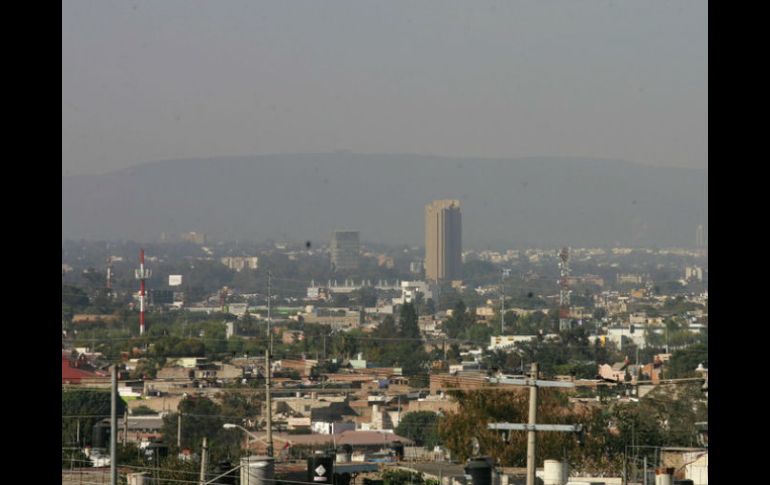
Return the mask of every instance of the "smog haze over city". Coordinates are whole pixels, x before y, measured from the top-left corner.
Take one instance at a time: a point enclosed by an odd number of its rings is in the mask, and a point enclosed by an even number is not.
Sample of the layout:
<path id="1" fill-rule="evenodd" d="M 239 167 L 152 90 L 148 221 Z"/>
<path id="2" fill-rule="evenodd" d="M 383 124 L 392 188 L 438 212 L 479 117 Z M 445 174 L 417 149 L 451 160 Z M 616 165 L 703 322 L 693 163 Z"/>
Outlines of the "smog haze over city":
<path id="1" fill-rule="evenodd" d="M 697 1 L 647 1 L 280 0 L 211 2 L 199 0 L 67 0 L 62 6 L 62 484 L 90 483 L 176 485 L 180 483 L 362 485 L 708 484 L 708 3 Z"/>
<path id="2" fill-rule="evenodd" d="M 226 8 L 209 2 L 72 2 L 62 9 L 62 111 L 63 238 L 152 240 L 170 224 L 173 230 L 198 230 L 223 239 L 327 239 L 333 227 L 357 227 L 366 241 L 420 243 L 422 206 L 434 198 L 459 198 L 464 204 L 468 244 L 694 245 L 697 225 L 707 226 L 707 6 L 701 2 L 459 2 L 231 2 Z"/>

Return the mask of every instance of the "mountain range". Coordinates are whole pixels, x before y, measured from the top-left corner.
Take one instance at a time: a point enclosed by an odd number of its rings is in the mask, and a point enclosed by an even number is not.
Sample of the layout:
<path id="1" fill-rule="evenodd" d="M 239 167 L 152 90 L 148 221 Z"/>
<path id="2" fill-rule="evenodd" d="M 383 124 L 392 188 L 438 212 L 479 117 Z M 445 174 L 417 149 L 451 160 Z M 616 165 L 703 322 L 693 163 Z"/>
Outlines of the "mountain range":
<path id="1" fill-rule="evenodd" d="M 338 152 L 314 154 L 290 154 L 174 160 L 147 163 L 101 175 L 66 175 L 62 177 L 62 239 L 154 241 L 163 232 L 204 232 L 212 240 L 280 240 L 328 242 L 334 229 L 359 230 L 362 241 L 416 245 L 424 244 L 424 206 L 432 200 L 443 198 L 460 199 L 464 248 L 498 248 L 522 246 L 694 246 L 697 225 L 708 227 L 708 170 L 659 167 L 618 160 L 542 157 L 511 159 L 456 158 L 418 155 L 383 155 Z"/>

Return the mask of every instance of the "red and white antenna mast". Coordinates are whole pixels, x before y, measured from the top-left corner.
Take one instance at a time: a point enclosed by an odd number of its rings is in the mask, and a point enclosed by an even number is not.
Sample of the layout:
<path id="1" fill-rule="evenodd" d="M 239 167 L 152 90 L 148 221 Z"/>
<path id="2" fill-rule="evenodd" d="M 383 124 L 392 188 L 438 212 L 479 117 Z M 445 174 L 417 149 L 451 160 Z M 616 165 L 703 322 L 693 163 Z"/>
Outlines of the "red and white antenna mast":
<path id="1" fill-rule="evenodd" d="M 151 276 L 151 270 L 145 269 L 144 262 L 144 250 L 143 247 L 140 251 L 140 268 L 135 271 L 135 277 L 140 280 L 140 295 L 139 299 L 140 305 L 140 317 L 139 321 L 140 327 L 140 335 L 143 335 L 145 328 L 145 280 Z"/>

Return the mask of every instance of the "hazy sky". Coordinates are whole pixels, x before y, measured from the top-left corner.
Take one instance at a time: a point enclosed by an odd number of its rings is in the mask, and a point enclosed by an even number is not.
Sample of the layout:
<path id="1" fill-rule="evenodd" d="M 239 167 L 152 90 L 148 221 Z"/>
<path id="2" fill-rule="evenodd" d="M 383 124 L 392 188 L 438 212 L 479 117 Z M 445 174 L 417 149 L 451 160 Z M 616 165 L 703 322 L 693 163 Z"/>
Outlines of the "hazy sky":
<path id="1" fill-rule="evenodd" d="M 660 1 L 411 1 L 185 1 L 68 0 L 62 4 L 62 174 L 101 173 L 148 161 L 177 158 L 345 150 L 366 153 L 410 153 L 482 157 L 567 156 L 616 158 L 656 165 L 707 168 L 707 2 L 694 0 Z"/>

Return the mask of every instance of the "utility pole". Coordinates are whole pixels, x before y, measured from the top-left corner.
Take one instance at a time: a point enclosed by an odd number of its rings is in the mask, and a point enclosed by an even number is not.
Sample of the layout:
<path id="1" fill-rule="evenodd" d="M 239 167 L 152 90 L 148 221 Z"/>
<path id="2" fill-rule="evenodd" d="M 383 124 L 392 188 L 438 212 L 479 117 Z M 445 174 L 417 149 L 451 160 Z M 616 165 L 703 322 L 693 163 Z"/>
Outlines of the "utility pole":
<path id="1" fill-rule="evenodd" d="M 271 272 L 269 269 L 267 273 L 268 279 L 267 287 L 268 293 L 268 302 L 267 327 L 269 342 L 269 351 L 272 352 L 272 348 L 273 344 L 272 340 L 271 319 Z"/>
<path id="2" fill-rule="evenodd" d="M 574 383 L 568 382 L 537 380 L 538 364 L 534 362 L 531 365 L 531 375 L 529 379 L 489 378 L 489 382 L 496 383 L 526 386 L 530 387 L 529 412 L 528 424 L 506 423 L 489 423 L 487 429 L 507 431 L 515 430 L 528 432 L 527 457 L 527 485 L 535 485 L 536 453 L 536 431 L 582 432 L 582 425 L 559 425 L 537 424 L 536 420 L 537 402 L 537 387 L 557 387 L 574 388 Z"/>
<path id="3" fill-rule="evenodd" d="M 271 383 L 271 367 L 270 360 L 273 347 L 273 336 L 271 328 L 271 271 L 268 269 L 268 304 L 267 325 L 269 341 L 268 347 L 266 350 L 265 366 L 266 394 L 266 421 L 267 455 L 273 457 L 272 422 L 272 407 L 270 391 Z"/>
<path id="4" fill-rule="evenodd" d="M 399 393 L 398 398 L 398 410 L 397 419 L 400 425 L 401 411 L 401 396 Z"/>
<path id="5" fill-rule="evenodd" d="M 111 371 L 111 399 L 110 444 L 110 467 L 111 485 L 117 485 L 117 365 L 113 364 Z"/>
<path id="6" fill-rule="evenodd" d="M 181 452 L 181 424 L 182 416 L 181 411 L 178 415 L 177 439 L 177 446 L 180 450 Z"/>
<path id="7" fill-rule="evenodd" d="M 446 366 L 447 357 L 447 353 L 446 338 L 444 338 L 443 341 L 443 349 L 444 359 L 444 363 Z"/>
<path id="8" fill-rule="evenodd" d="M 510 270 L 508 269 L 503 269 L 501 277 L 501 330 L 500 335 L 504 335 L 505 309 L 505 300 L 504 283 L 505 277 L 509 276 Z"/>
<path id="9" fill-rule="evenodd" d="M 626 445 L 624 452 L 623 462 L 623 466 L 622 481 L 621 480 L 622 485 L 626 485 L 628 484 L 628 480 L 627 459 L 627 454 L 628 450 Z"/>
<path id="10" fill-rule="evenodd" d="M 124 412 L 124 425 L 123 442 L 123 446 L 127 445 L 128 427 L 128 410 L 127 408 Z"/>
<path id="11" fill-rule="evenodd" d="M 272 422 L 272 416 L 270 387 L 270 376 L 271 372 L 270 357 L 270 350 L 266 350 L 266 428 L 267 450 L 267 455 L 273 458 Z"/>
<path id="12" fill-rule="evenodd" d="M 207 465 L 207 461 L 208 457 L 207 454 L 208 450 L 207 445 L 207 438 L 203 436 L 201 458 L 200 473 L 199 482 L 201 485 L 205 484 L 206 480 L 205 476 Z"/>
<path id="13" fill-rule="evenodd" d="M 537 401 L 537 385 L 536 380 L 538 376 L 538 364 L 534 361 L 531 365 L 530 391 L 529 404 L 529 416 L 528 423 L 532 428 L 528 431 L 527 454 L 527 485 L 535 485 L 536 433 L 534 426 L 536 423 Z"/>

